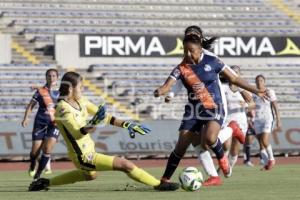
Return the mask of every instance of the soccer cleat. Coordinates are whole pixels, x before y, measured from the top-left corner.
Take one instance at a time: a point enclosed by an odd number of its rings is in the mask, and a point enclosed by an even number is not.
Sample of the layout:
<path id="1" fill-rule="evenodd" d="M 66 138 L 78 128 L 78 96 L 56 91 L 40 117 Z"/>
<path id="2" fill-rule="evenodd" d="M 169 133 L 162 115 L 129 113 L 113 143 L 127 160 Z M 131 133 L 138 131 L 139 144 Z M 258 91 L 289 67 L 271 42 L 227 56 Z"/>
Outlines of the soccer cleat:
<path id="1" fill-rule="evenodd" d="M 50 169 L 45 169 L 44 172 L 45 175 L 49 175 L 52 174 L 52 170 Z"/>
<path id="2" fill-rule="evenodd" d="M 250 167 L 254 167 L 254 164 L 250 161 L 244 161 L 244 165 Z"/>
<path id="3" fill-rule="evenodd" d="M 36 170 L 30 170 L 29 168 L 28 173 L 28 174 L 30 177 L 34 177 L 36 173 Z"/>
<path id="4" fill-rule="evenodd" d="M 245 142 L 245 136 L 239 126 L 236 121 L 232 121 L 228 124 L 228 128 L 229 126 L 233 131 L 232 135 L 242 144 L 246 143 Z"/>
<path id="5" fill-rule="evenodd" d="M 159 185 L 154 187 L 155 190 L 162 191 L 174 191 L 178 189 L 179 189 L 180 185 L 179 184 L 174 182 L 170 182 L 169 180 L 162 179 Z"/>
<path id="6" fill-rule="evenodd" d="M 204 181 L 202 185 L 205 186 L 218 186 L 222 185 L 222 181 L 220 177 L 218 176 L 211 176 L 205 181 Z"/>
<path id="7" fill-rule="evenodd" d="M 225 154 L 223 157 L 224 158 L 222 158 L 218 160 L 219 166 L 219 167 L 222 171 L 224 175 L 224 177 L 228 178 L 230 177 L 232 173 L 232 169 L 229 163 L 228 158 Z"/>
<path id="8" fill-rule="evenodd" d="M 41 178 L 38 179 L 33 181 L 30 185 L 28 189 L 28 191 L 33 191 L 48 190 L 49 184 L 49 179 Z"/>
<path id="9" fill-rule="evenodd" d="M 275 163 L 275 160 L 269 160 L 267 165 L 264 166 L 265 171 L 266 170 L 270 170 L 274 167 Z"/>

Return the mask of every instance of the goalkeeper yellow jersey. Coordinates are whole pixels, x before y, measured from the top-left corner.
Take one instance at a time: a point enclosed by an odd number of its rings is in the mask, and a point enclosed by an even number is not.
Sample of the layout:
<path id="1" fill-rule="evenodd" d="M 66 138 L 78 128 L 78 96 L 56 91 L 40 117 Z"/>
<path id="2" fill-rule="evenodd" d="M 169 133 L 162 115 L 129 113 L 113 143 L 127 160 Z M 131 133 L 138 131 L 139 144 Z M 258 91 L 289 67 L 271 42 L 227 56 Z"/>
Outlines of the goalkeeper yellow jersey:
<path id="1" fill-rule="evenodd" d="M 95 144 L 89 133 L 85 134 L 81 132 L 81 128 L 87 125 L 88 121 L 92 116 L 96 114 L 98 107 L 94 104 L 90 102 L 86 97 L 82 97 L 78 102 L 80 109 L 75 108 L 66 101 L 61 99 L 56 106 L 55 116 L 55 120 L 58 128 L 66 143 L 69 155 L 72 160 L 75 158 L 80 162 L 78 163 L 85 164 L 84 160 L 95 152 Z M 105 123 L 110 120 L 110 115 L 106 115 Z"/>

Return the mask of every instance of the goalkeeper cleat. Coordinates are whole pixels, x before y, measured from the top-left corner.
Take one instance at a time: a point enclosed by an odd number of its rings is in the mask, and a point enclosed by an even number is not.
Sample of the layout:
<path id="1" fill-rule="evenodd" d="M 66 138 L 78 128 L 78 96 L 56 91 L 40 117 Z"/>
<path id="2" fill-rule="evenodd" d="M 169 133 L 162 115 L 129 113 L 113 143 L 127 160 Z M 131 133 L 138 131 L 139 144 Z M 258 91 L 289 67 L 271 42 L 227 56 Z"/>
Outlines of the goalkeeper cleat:
<path id="1" fill-rule="evenodd" d="M 34 177 L 36 173 L 36 170 L 32 170 L 30 169 L 28 170 L 28 174 L 30 177 Z"/>
<path id="2" fill-rule="evenodd" d="M 28 191 L 35 191 L 48 190 L 49 184 L 49 182 L 50 184 L 49 179 L 41 178 L 38 179 L 33 181 L 30 185 L 28 189 Z"/>
<path id="3" fill-rule="evenodd" d="M 168 182 L 161 181 L 161 183 L 157 186 L 154 187 L 155 190 L 162 191 L 174 191 L 178 189 L 179 189 L 180 185 L 178 183 L 172 182 L 166 181 Z"/>

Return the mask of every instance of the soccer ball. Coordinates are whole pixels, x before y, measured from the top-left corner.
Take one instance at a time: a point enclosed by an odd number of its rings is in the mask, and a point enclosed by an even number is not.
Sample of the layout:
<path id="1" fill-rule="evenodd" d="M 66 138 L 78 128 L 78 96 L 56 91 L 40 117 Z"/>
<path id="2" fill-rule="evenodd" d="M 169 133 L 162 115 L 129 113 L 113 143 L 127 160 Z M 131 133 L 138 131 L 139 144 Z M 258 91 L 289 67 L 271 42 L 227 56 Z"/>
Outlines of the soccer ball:
<path id="1" fill-rule="evenodd" d="M 197 168 L 193 167 L 187 167 L 181 172 L 179 176 L 179 180 L 181 184 L 182 189 L 186 190 L 187 191 L 194 191 L 199 190 L 202 185 L 203 180 L 203 176 L 202 174 Z"/>

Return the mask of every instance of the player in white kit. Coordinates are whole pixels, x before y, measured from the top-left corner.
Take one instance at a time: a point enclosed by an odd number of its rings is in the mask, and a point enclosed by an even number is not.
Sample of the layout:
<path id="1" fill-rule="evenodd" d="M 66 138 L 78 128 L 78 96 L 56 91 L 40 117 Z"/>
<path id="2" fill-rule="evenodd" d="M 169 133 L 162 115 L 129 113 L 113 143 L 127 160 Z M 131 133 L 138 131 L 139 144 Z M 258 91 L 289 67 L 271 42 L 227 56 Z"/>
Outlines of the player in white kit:
<path id="1" fill-rule="evenodd" d="M 255 110 L 254 129 L 260 144 L 260 151 L 261 157 L 264 162 L 264 166 L 262 170 L 271 170 L 275 163 L 275 160 L 273 155 L 273 151 L 270 143 L 269 142 L 269 138 L 271 131 L 272 133 L 272 128 L 274 120 L 273 112 L 275 113 L 276 119 L 276 127 L 279 131 L 281 128 L 281 123 L 280 114 L 275 93 L 271 88 L 267 90 L 269 98 L 267 99 L 262 98 L 254 94 L 253 99 L 255 103 Z M 262 89 L 266 89 L 265 81 L 265 77 L 262 75 L 258 75 L 255 80 L 257 88 Z"/>
<path id="2" fill-rule="evenodd" d="M 231 122 L 232 121 L 236 121 L 238 125 L 241 129 L 244 135 L 246 135 L 246 132 L 248 128 L 247 118 L 246 114 L 246 110 L 248 106 L 254 107 L 254 103 L 252 97 L 252 95 L 246 91 L 245 90 L 241 91 L 241 89 L 234 85 L 229 83 L 224 83 L 223 82 L 222 87 L 225 93 L 226 101 L 227 99 L 227 115 L 225 123 L 225 126 Z M 232 140 L 227 140 L 224 144 L 225 149 L 229 154 L 229 162 L 232 168 L 235 164 L 237 160 L 240 149 L 240 143 L 237 139 L 233 137 Z M 230 67 L 232 68 L 238 75 L 240 75 L 240 70 L 239 66 L 234 65 Z"/>

